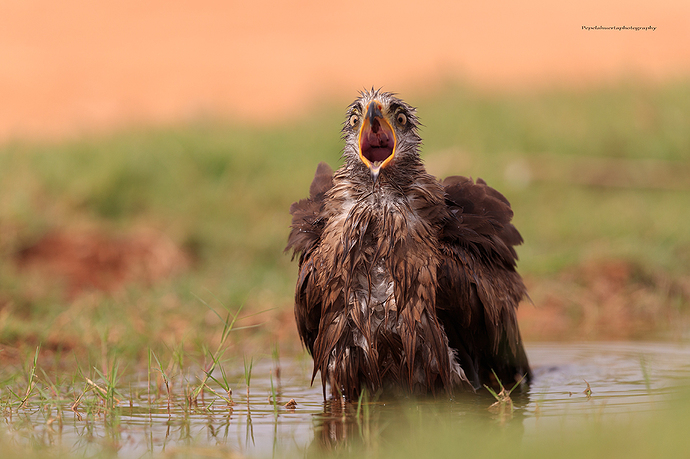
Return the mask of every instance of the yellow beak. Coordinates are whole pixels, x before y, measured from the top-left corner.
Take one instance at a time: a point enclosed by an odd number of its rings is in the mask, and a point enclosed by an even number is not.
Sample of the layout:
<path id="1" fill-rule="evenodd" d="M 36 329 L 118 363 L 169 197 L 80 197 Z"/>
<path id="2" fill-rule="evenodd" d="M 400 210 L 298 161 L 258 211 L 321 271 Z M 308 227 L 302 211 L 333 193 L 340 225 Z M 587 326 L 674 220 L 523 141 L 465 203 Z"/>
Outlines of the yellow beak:
<path id="1" fill-rule="evenodd" d="M 368 106 L 360 129 L 358 138 L 359 150 L 359 156 L 363 163 L 370 169 L 374 183 L 377 180 L 380 170 L 388 165 L 393 159 L 395 154 L 397 139 L 394 131 L 390 123 L 382 112 L 382 104 L 375 99 Z"/>

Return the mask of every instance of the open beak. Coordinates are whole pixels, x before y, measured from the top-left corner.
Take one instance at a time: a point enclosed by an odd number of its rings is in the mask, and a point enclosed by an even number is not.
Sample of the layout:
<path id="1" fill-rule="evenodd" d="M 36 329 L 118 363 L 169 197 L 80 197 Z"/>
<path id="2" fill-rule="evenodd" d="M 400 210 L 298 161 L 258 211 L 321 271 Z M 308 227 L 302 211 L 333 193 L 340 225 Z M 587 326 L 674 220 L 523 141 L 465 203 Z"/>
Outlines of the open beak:
<path id="1" fill-rule="evenodd" d="M 382 107 L 381 103 L 375 100 L 368 105 L 358 137 L 360 159 L 370 170 L 373 181 L 377 181 L 380 170 L 388 165 L 394 158 L 397 138 L 391 125 L 381 111 Z"/>

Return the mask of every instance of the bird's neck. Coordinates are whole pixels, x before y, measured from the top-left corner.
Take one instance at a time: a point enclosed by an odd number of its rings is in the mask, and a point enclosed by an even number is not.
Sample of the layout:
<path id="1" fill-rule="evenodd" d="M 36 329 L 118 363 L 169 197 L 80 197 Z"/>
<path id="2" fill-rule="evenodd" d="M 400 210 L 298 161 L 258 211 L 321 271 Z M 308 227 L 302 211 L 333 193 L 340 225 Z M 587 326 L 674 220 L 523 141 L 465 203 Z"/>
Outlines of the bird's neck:
<path id="1" fill-rule="evenodd" d="M 383 195 L 405 195 L 410 188 L 421 186 L 429 186 L 434 187 L 437 182 L 434 177 L 428 174 L 420 158 L 416 154 L 402 158 L 397 158 L 379 172 L 378 176 L 375 180 L 370 171 L 359 159 L 348 162 L 336 173 L 334 179 L 337 183 L 339 180 L 347 181 L 351 188 L 366 193 L 374 192 Z"/>

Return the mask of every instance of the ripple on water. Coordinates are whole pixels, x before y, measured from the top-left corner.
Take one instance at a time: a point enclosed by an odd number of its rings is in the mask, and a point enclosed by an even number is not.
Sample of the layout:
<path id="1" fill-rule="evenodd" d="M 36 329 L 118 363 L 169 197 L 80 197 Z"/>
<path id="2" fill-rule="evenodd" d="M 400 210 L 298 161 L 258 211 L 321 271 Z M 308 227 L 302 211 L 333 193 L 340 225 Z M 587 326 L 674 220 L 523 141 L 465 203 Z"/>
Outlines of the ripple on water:
<path id="1" fill-rule="evenodd" d="M 253 368 L 250 392 L 247 400 L 242 368 L 228 374 L 230 382 L 235 382 L 232 407 L 208 390 L 192 410 L 185 406 L 183 388 L 199 384 L 195 375 L 179 379 L 173 389 L 175 395 L 169 405 L 165 396 L 156 397 L 146 392 L 147 374 L 139 375 L 124 383 L 121 393 L 134 395 L 120 403 L 120 407 L 111 414 L 79 417 L 66 404 L 63 408 L 63 428 L 45 427 L 45 416 L 39 409 L 24 414 L 35 424 L 31 430 L 34 441 L 38 426 L 51 438 L 59 436 L 59 443 L 73 451 L 87 452 L 102 447 L 114 448 L 120 457 L 134 457 L 179 449 L 213 447 L 241 453 L 247 456 L 267 456 L 279 452 L 281 456 L 301 455 L 315 443 L 339 443 L 362 434 L 362 425 L 356 422 L 356 405 L 343 405 L 339 402 L 324 403 L 320 380 L 316 379 L 310 387 L 311 368 L 298 359 L 281 359 L 280 378 L 275 377 L 274 363 L 269 359 L 257 362 Z M 535 377 L 527 395 L 515 398 L 516 414 L 510 421 L 521 423 L 526 434 L 554 418 L 561 427 L 564 419 L 573 422 L 594 416 L 621 416 L 658 410 L 667 396 L 690 377 L 690 346 L 664 343 L 627 343 L 543 343 L 527 345 L 527 350 Z M 482 419 L 492 416 L 487 409 L 493 400 L 469 395 L 451 402 L 426 400 L 378 402 L 367 405 L 369 420 L 381 428 L 410 414 L 443 413 L 449 420 Z M 10 429 L 14 435 L 26 441 L 20 429 Z M 298 404 L 292 409 L 284 405 L 292 398 Z M 272 383 L 277 395 L 275 406 L 272 400 Z"/>

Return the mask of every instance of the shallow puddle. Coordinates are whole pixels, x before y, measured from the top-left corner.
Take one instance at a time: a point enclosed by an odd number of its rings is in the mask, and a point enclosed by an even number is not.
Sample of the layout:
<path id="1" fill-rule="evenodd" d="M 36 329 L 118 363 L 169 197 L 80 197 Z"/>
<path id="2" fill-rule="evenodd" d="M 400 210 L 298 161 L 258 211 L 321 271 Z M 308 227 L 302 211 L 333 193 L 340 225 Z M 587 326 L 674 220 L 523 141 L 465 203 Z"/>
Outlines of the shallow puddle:
<path id="1" fill-rule="evenodd" d="M 454 400 L 391 400 L 362 405 L 357 416 L 358 404 L 343 404 L 337 401 L 324 402 L 320 382 L 310 386 L 311 361 L 281 358 L 278 373 L 275 364 L 269 357 L 254 364 L 248 399 L 242 364 L 236 373 L 227 375 L 233 386 L 233 405 L 207 389 L 194 406 L 190 406 L 184 395 L 198 380 L 196 375 L 178 376 L 172 387 L 172 397 L 148 392 L 146 372 L 121 383 L 118 391 L 126 397 L 112 410 L 87 409 L 83 405 L 73 412 L 66 400 L 58 417 L 55 407 L 29 405 L 5 417 L 8 433 L 15 441 L 36 446 L 58 446 L 82 456 L 106 450 L 120 457 L 135 458 L 162 453 L 213 451 L 212 456 L 230 451 L 248 457 L 271 457 L 302 456 L 315 449 L 347 448 L 349 443 L 366 443 L 367 435 L 378 435 L 400 420 L 427 414 L 460 422 L 469 419 L 520 426 L 520 435 L 525 436 L 550 424 L 562 429 L 565 424 L 605 416 L 623 420 L 627 415 L 661 410 L 669 395 L 690 378 L 690 346 L 662 343 L 546 343 L 527 345 L 527 351 L 536 376 L 527 395 L 514 396 L 515 412 L 491 410 L 492 398 L 472 395 L 461 396 Z M 221 394 L 221 388 L 211 384 Z"/>

